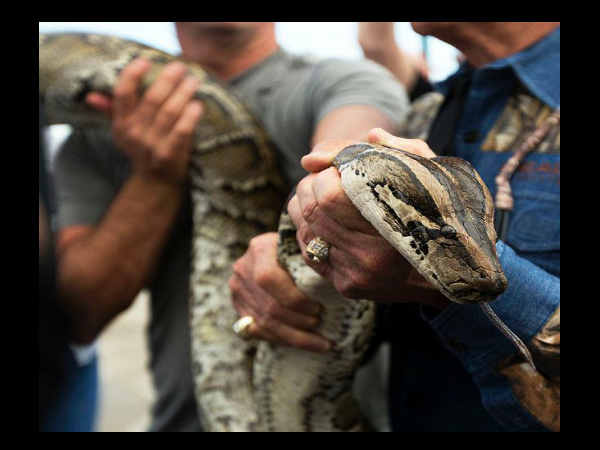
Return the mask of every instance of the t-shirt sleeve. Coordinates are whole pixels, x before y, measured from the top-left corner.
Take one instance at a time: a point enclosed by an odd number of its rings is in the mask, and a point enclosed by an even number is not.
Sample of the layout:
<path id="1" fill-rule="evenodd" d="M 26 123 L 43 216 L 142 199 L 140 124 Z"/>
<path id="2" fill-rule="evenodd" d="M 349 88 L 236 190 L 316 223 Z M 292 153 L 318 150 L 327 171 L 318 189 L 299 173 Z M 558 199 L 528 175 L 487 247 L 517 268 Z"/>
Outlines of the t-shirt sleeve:
<path id="1" fill-rule="evenodd" d="M 340 107 L 350 105 L 370 105 L 388 116 L 396 127 L 402 122 L 409 108 L 408 98 L 405 89 L 388 70 L 367 60 L 349 61 L 338 59 L 326 59 L 314 63 L 305 61 L 300 58 L 294 58 L 290 63 L 273 72 L 264 84 L 273 82 L 273 88 L 258 102 L 255 110 L 280 150 L 279 156 L 280 166 L 291 184 L 296 183 L 307 174 L 300 165 L 300 158 L 310 152 L 312 138 L 319 122 L 330 112 Z"/>
<path id="2" fill-rule="evenodd" d="M 115 185 L 107 175 L 101 162 L 96 157 L 86 136 L 82 132 L 74 131 L 61 147 L 56 158 L 54 168 L 57 203 L 57 229 L 75 225 L 93 225 L 98 223 L 108 208 L 116 193 Z"/>
<path id="3" fill-rule="evenodd" d="M 337 108 L 348 105 L 368 105 L 374 107 L 388 116 L 397 128 L 402 121 L 409 108 L 409 102 L 405 87 L 395 79 L 393 75 L 385 68 L 370 61 L 364 60 L 355 61 L 336 59 L 326 59 L 317 64 L 308 85 L 308 92 L 310 96 L 310 104 L 315 120 L 315 125 L 329 113 Z"/>

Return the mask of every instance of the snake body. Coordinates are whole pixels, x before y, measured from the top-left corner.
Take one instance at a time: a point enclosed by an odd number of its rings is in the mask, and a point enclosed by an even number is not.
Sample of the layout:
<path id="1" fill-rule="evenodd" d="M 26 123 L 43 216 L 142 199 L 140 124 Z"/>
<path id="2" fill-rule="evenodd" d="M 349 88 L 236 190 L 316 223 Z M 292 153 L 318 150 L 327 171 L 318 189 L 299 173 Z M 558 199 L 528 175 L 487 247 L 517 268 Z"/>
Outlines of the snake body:
<path id="1" fill-rule="evenodd" d="M 197 129 L 189 176 L 193 210 L 192 267 L 190 282 L 190 308 L 192 344 L 192 368 L 198 406 L 203 426 L 207 431 L 359 431 L 368 427 L 351 394 L 352 378 L 368 346 L 374 323 L 375 307 L 370 300 L 347 300 L 304 263 L 295 239 L 295 227 L 285 212 L 280 214 L 288 188 L 277 168 L 275 149 L 262 127 L 235 97 L 197 65 L 187 62 L 190 72 L 203 81 L 195 97 L 204 103 L 205 115 Z M 494 299 L 507 285 L 494 249 L 493 204 L 484 183 L 468 163 L 457 158 L 423 159 L 397 149 L 369 144 L 358 144 L 344 149 L 333 163 L 339 170 L 345 192 L 368 221 L 429 281 L 453 302 L 478 303 Z M 230 325 L 238 318 L 230 300 L 228 284 L 233 262 L 243 254 L 253 236 L 276 229 L 279 220 L 279 264 L 289 272 L 299 289 L 326 307 L 318 332 L 335 343 L 330 353 L 318 354 L 263 342 L 245 342 L 233 333 Z M 145 90 L 173 56 L 141 44 L 114 37 L 88 34 L 39 34 L 39 92 L 50 123 L 68 123 L 78 127 L 107 126 L 107 120 L 84 104 L 85 95 L 92 90 L 111 94 L 120 71 L 136 57 L 145 56 L 154 66 L 142 82 Z"/>

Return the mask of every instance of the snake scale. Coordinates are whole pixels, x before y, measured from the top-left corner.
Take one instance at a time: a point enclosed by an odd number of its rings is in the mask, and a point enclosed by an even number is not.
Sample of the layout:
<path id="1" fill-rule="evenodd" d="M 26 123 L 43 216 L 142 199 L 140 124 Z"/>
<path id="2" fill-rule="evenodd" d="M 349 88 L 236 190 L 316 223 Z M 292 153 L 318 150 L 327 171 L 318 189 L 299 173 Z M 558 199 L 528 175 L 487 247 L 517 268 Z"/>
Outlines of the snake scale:
<path id="1" fill-rule="evenodd" d="M 203 428 L 209 431 L 360 431 L 368 426 L 351 394 L 352 378 L 368 346 L 374 323 L 375 305 L 369 300 L 347 300 L 304 263 L 296 243 L 294 225 L 282 208 L 288 189 L 277 168 L 275 148 L 265 132 L 241 102 L 197 65 L 188 62 L 189 71 L 202 81 L 195 97 L 204 103 L 205 115 L 197 129 L 189 176 L 193 212 L 192 263 L 189 306 L 192 341 L 192 366 L 196 397 Z M 460 303 L 480 303 L 490 301 L 505 289 L 507 282 L 496 255 L 492 199 L 480 177 L 467 162 L 448 156 L 428 160 L 403 151 L 378 145 L 361 143 L 345 148 L 335 160 L 345 192 L 362 214 L 426 279 L 452 301 Z M 253 236 L 277 229 L 279 220 L 279 260 L 301 290 L 326 307 L 319 332 L 335 343 L 332 350 L 323 355 L 264 342 L 243 341 L 232 332 L 231 325 L 238 318 L 230 300 L 228 284 L 233 262 L 243 254 Z M 85 105 L 85 95 L 93 90 L 110 95 L 121 70 L 136 57 L 143 56 L 154 64 L 142 83 L 145 90 L 164 66 L 176 58 L 144 45 L 112 36 L 60 33 L 39 35 L 39 94 L 50 123 L 67 123 L 77 127 L 107 126 L 107 119 Z"/>

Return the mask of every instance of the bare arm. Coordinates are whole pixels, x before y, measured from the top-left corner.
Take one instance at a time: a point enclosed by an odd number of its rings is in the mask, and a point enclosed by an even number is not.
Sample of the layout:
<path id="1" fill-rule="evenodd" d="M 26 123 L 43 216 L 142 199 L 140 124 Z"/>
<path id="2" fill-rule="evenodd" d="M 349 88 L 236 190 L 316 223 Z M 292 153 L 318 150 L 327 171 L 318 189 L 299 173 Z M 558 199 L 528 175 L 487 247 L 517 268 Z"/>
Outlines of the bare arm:
<path id="1" fill-rule="evenodd" d="M 91 342 L 110 320 L 129 306 L 135 297 L 148 281 L 156 264 L 162 248 L 168 237 L 170 228 L 181 204 L 182 190 L 172 186 L 161 185 L 133 175 L 126 183 L 100 224 L 96 227 L 84 226 L 69 227 L 61 231 L 58 242 L 58 284 L 61 301 L 74 315 L 72 336 L 77 342 L 86 343 Z"/>
<path id="2" fill-rule="evenodd" d="M 402 50 L 397 44 L 395 39 L 393 22 L 359 22 L 359 43 L 366 58 L 370 59 L 382 65 L 392 72 L 401 83 L 405 85 L 406 89 L 410 92 L 414 87 L 420 72 L 426 77 L 426 65 L 424 61 Z"/>
<path id="3" fill-rule="evenodd" d="M 88 96 L 88 103 L 113 115 L 113 134 L 116 144 L 131 159 L 132 173 L 111 205 L 101 222 L 96 226 L 74 226 L 63 229 L 59 235 L 58 250 L 58 287 L 62 302 L 75 318 L 71 338 L 80 343 L 91 342 L 109 321 L 129 306 L 138 293 L 150 279 L 182 201 L 193 132 L 202 110 L 199 103 L 191 100 L 198 82 L 189 78 L 184 79 L 185 69 L 182 65 L 169 65 L 142 98 L 138 99 L 137 86 L 149 66 L 147 62 L 139 60 L 132 63 L 124 70 L 116 87 L 114 101 L 94 93 Z"/>
<path id="4" fill-rule="evenodd" d="M 320 142 L 331 139 L 344 139 L 366 141 L 368 133 L 371 128 L 383 128 L 393 133 L 393 123 L 386 115 L 374 107 L 365 105 L 349 105 L 337 108 L 326 115 L 318 124 L 313 135 L 311 143 L 313 147 Z"/>

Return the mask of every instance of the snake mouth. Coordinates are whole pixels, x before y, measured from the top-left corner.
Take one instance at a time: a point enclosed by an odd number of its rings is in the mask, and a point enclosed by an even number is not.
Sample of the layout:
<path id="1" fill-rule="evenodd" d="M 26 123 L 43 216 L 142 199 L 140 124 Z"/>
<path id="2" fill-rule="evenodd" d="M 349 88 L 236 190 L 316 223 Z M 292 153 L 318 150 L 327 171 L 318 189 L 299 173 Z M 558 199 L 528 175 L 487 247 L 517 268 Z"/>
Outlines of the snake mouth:
<path id="1" fill-rule="evenodd" d="M 507 279 L 503 275 L 489 279 L 482 279 L 469 283 L 461 278 L 453 282 L 449 283 L 447 287 L 448 291 L 452 296 L 454 301 L 462 304 L 485 303 L 494 300 L 505 291 L 508 284 Z"/>

